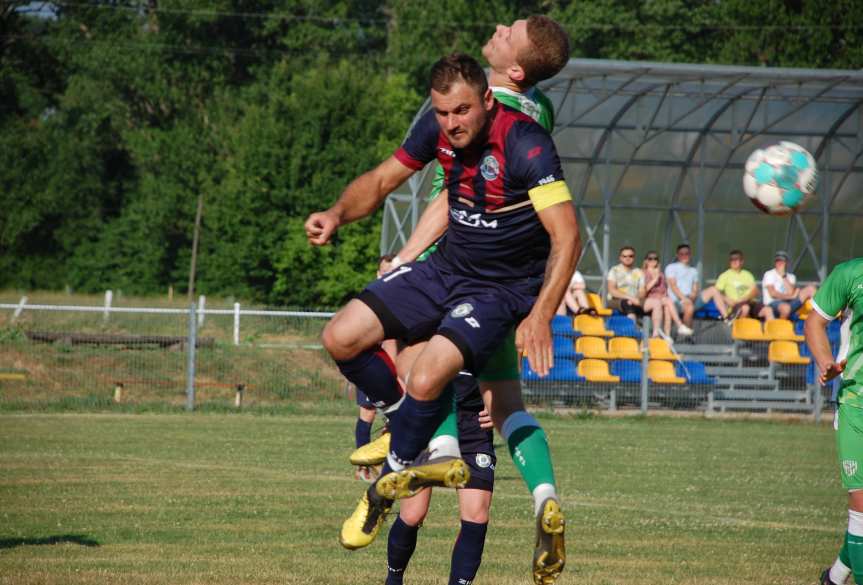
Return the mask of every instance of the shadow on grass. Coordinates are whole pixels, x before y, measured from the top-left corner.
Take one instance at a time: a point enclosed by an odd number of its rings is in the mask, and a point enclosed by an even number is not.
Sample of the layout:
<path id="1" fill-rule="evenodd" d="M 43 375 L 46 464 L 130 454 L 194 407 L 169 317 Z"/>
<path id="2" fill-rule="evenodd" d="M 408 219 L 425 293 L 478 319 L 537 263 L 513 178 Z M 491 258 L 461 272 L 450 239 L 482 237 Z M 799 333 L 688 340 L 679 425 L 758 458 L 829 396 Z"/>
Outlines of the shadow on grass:
<path id="1" fill-rule="evenodd" d="M 83 535 L 73 534 L 67 534 L 63 535 L 59 535 L 43 537 L 25 538 L 0 538 L 0 550 L 14 548 L 19 546 L 38 545 L 51 545 L 69 543 L 90 547 L 96 547 L 101 546 L 99 542 L 93 539 Z"/>

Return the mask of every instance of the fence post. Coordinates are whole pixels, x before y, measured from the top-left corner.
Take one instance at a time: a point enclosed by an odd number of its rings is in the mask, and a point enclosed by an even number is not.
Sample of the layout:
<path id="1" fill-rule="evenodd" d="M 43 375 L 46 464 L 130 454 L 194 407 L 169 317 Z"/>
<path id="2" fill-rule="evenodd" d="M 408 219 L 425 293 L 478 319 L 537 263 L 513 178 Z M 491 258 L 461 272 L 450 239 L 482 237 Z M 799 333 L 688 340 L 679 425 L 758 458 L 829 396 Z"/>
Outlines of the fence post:
<path id="1" fill-rule="evenodd" d="M 236 302 L 234 304 L 234 320 L 233 335 L 234 345 L 237 346 L 239 345 L 240 333 L 240 303 Z"/>
<path id="2" fill-rule="evenodd" d="M 641 371 L 641 400 L 640 409 L 642 414 L 646 414 L 648 409 L 648 378 L 647 374 L 649 357 L 649 345 L 650 325 L 651 323 L 649 315 L 645 315 L 642 319 L 642 335 L 643 345 Z"/>
<path id="3" fill-rule="evenodd" d="M 28 297 L 23 295 L 13 313 L 11 320 L 13 324 L 21 314 L 23 312 L 24 308 L 28 301 Z"/>
<path id="4" fill-rule="evenodd" d="M 198 302 L 198 327 L 202 327 L 204 323 L 205 315 L 205 301 L 206 303 L 205 295 L 200 295 Z"/>
<path id="5" fill-rule="evenodd" d="M 110 309 L 112 305 L 113 291 L 111 290 L 106 290 L 105 294 L 104 305 L 103 320 L 108 322 L 110 313 Z"/>
<path id="6" fill-rule="evenodd" d="M 187 360 L 186 411 L 193 411 L 195 404 L 195 356 L 197 337 L 197 329 L 196 306 L 193 301 L 190 305 L 188 317 L 189 325 L 187 345 Z"/>
<path id="7" fill-rule="evenodd" d="M 237 384 L 234 404 L 237 409 L 242 408 L 244 389 L 245 391 L 245 384 Z"/>

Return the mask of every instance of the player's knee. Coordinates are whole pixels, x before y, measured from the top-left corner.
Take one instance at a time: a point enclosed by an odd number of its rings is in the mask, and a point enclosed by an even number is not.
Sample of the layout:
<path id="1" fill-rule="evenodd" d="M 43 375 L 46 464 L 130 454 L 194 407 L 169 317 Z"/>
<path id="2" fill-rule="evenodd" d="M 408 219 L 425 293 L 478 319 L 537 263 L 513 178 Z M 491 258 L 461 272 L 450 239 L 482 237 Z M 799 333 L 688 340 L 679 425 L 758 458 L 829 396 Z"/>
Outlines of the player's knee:
<path id="1" fill-rule="evenodd" d="M 414 399 L 421 400 L 432 400 L 438 397 L 442 388 L 439 378 L 431 372 L 424 369 L 418 371 L 415 367 L 411 372 L 408 381 L 407 391 Z"/>
<path id="2" fill-rule="evenodd" d="M 339 320 L 333 320 L 326 324 L 321 336 L 322 343 L 325 348 L 336 361 L 341 361 L 350 359 L 356 356 L 362 348 L 358 347 L 357 340 L 345 326 Z"/>
<path id="3" fill-rule="evenodd" d="M 427 513 L 427 509 L 408 507 L 404 507 L 399 511 L 399 516 L 404 523 L 413 527 L 419 526 L 424 520 Z"/>
<path id="4" fill-rule="evenodd" d="M 473 506 L 466 509 L 462 509 L 461 514 L 461 520 L 479 524 L 487 524 L 489 521 L 489 511 L 487 507 L 483 506 Z"/>

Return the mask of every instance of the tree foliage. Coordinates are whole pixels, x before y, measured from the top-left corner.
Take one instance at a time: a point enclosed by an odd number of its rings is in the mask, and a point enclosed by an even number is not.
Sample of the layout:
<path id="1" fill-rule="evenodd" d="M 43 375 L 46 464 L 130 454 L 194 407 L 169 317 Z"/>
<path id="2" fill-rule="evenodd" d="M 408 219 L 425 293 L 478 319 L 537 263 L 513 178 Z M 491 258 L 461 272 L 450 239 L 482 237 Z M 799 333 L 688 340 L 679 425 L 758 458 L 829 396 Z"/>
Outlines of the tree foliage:
<path id="1" fill-rule="evenodd" d="M 198 291 L 303 307 L 337 304 L 359 289 L 373 274 L 378 252 L 379 216 L 343 229 L 333 246 L 314 250 L 305 243 L 302 225 L 307 213 L 328 206 L 351 178 L 372 167 L 396 148 L 426 90 L 426 70 L 441 54 L 458 50 L 478 55 L 496 23 L 545 12 L 562 22 L 572 34 L 573 56 L 580 57 L 804 67 L 860 68 L 863 64 L 863 0 L 765 0 L 755 3 L 739 0 L 594 0 L 582 2 L 489 0 L 422 3 L 410 0 L 193 0 L 57 1 L 49 4 L 7 0 L 0 9 L 0 287 L 97 289 L 114 288 L 143 293 L 187 286 L 197 197 L 203 193 L 204 209 L 197 274 Z"/>

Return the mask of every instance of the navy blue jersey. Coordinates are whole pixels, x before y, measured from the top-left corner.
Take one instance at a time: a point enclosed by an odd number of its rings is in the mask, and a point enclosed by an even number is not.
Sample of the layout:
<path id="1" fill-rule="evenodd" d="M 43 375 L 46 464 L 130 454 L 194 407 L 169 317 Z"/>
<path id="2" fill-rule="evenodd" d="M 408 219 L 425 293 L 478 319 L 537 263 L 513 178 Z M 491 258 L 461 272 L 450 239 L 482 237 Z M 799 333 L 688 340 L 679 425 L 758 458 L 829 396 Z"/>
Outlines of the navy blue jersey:
<path id="1" fill-rule="evenodd" d="M 411 169 L 417 170 L 436 158 L 444 169 L 450 209 L 449 227 L 434 258 L 445 269 L 457 274 L 505 283 L 532 277 L 542 278 L 550 248 L 549 236 L 539 220 L 537 212 L 553 204 L 570 199 L 555 146 L 548 132 L 527 115 L 496 102 L 493 107 L 486 138 L 479 143 L 463 149 L 453 148 L 438 123 L 433 109 L 418 120 L 405 142 L 395 153 L 397 159 Z"/>

